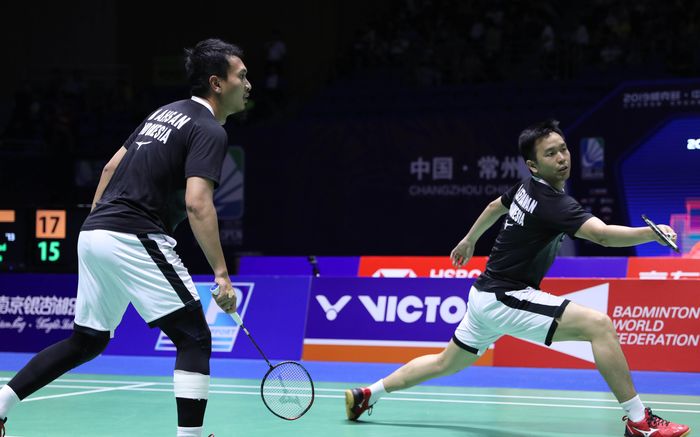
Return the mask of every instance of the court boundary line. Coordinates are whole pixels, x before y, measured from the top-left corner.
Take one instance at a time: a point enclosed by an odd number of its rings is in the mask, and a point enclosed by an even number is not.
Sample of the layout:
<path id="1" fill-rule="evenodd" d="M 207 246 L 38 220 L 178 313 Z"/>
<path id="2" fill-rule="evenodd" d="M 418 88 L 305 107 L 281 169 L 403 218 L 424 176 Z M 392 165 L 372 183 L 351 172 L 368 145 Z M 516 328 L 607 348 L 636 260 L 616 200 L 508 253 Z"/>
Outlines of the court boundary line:
<path id="1" fill-rule="evenodd" d="M 422 397 L 405 397 L 410 396 L 472 397 L 481 398 L 510 399 L 521 399 L 586 402 L 617 403 L 614 399 L 571 398 L 556 396 L 507 395 L 476 393 L 447 393 L 406 391 L 384 397 L 383 400 L 392 401 L 462 404 L 500 405 L 589 409 L 620 410 L 619 406 L 564 404 L 525 402 L 454 399 L 446 399 Z M 122 384 L 116 387 L 99 387 L 89 390 L 29 398 L 24 401 L 33 401 L 114 391 L 172 392 L 172 388 L 161 388 L 153 387 L 158 385 L 173 386 L 172 381 L 139 381 L 59 378 L 54 382 L 45 387 L 53 389 L 72 388 L 92 388 L 88 385 L 72 385 L 67 383 Z M 210 384 L 215 390 L 209 390 L 211 394 L 251 395 L 259 396 L 259 385 L 227 384 Z M 680 406 L 700 406 L 700 403 L 650 400 L 645 399 L 645 403 L 650 404 Z M 662 408 L 654 408 L 655 411 L 700 414 L 700 410 L 693 410 Z M 345 395 L 319 394 L 315 397 L 331 399 L 342 399 Z M 344 392 L 344 389 L 316 388 L 316 392 Z M 236 388 L 251 389 L 256 391 L 218 390 L 215 388 Z M 3 381 L 9 378 L 0 378 Z"/>

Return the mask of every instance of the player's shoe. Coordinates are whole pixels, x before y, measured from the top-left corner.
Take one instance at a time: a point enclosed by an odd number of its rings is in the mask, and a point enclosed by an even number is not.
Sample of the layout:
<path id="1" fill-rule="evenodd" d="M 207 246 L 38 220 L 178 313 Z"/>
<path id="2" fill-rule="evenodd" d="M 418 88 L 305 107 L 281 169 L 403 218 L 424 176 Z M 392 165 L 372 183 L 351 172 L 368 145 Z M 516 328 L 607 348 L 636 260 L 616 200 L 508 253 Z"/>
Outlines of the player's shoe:
<path id="1" fill-rule="evenodd" d="M 7 418 L 3 419 L 0 419 L 0 437 L 4 437 L 5 435 L 5 423 L 7 420 Z"/>
<path id="2" fill-rule="evenodd" d="M 369 405 L 369 403 L 371 392 L 369 388 L 365 387 L 366 388 L 356 388 L 345 391 L 346 407 L 346 413 L 348 420 L 357 420 L 365 411 L 369 410 L 368 415 L 371 415 L 373 405 Z"/>
<path id="3" fill-rule="evenodd" d="M 624 437 L 635 437 L 639 436 L 648 437 L 684 437 L 690 434 L 690 429 L 688 426 L 667 421 L 652 413 L 651 408 L 645 408 L 645 418 L 638 422 L 633 422 L 626 416 L 622 417 L 626 424 Z"/>

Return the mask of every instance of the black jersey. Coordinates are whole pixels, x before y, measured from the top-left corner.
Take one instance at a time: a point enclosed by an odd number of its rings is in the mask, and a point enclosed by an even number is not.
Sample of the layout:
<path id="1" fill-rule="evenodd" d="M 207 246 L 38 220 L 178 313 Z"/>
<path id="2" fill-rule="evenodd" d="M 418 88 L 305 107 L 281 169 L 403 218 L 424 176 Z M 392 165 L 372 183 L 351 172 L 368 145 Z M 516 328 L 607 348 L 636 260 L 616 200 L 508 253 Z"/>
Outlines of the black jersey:
<path id="1" fill-rule="evenodd" d="M 83 230 L 102 229 L 135 234 L 142 233 L 161 233 L 172 234 L 173 230 L 186 216 L 184 197 L 187 177 L 196 176 L 206 178 L 218 185 L 228 141 L 226 132 L 206 106 L 191 99 L 174 102 L 160 108 L 151 114 L 132 134 L 123 145 L 127 150 L 95 208 L 89 215 L 82 226 Z"/>
<path id="2" fill-rule="evenodd" d="M 492 292 L 518 290 L 530 287 L 538 289 L 541 281 L 553 262 L 565 233 L 572 237 L 584 223 L 594 215 L 583 209 L 579 203 L 568 195 L 555 189 L 540 179 L 531 178 L 525 182 L 517 184 L 501 196 L 502 203 L 509 211 L 491 252 L 484 272 L 473 285 L 479 290 Z"/>

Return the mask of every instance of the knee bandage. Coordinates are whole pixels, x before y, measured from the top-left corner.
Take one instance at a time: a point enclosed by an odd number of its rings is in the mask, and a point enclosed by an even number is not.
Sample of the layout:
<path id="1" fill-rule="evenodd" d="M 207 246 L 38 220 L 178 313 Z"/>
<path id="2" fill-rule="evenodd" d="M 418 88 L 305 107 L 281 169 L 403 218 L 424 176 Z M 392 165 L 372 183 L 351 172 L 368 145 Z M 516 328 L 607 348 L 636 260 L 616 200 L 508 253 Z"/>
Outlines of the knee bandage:
<path id="1" fill-rule="evenodd" d="M 210 376 L 198 373 L 179 370 L 174 370 L 174 392 L 176 398 L 195 399 L 208 399 Z"/>

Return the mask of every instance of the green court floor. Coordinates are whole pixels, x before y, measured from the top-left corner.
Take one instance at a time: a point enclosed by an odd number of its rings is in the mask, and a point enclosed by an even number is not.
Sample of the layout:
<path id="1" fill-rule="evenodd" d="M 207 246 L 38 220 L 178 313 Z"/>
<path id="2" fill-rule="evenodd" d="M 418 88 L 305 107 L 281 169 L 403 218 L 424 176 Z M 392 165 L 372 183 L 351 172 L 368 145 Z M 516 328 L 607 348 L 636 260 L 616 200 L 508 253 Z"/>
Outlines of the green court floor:
<path id="1" fill-rule="evenodd" d="M 316 401 L 308 414 L 296 421 L 288 422 L 270 414 L 259 397 L 259 380 L 213 378 L 205 423 L 205 436 L 212 432 L 218 437 L 241 436 L 302 436 L 306 437 L 475 436 L 496 437 L 537 436 L 571 436 L 594 437 L 623 435 L 622 411 L 610 394 L 597 392 L 428 386 L 420 386 L 399 394 L 389 395 L 379 402 L 371 415 L 356 423 L 345 420 L 343 391 L 349 384 L 317 383 Z M 13 410 L 9 418 L 7 437 L 46 437 L 175 436 L 176 419 L 171 377 L 152 377 L 69 374 L 34 394 Z M 698 428 L 700 424 L 700 396 L 643 395 L 643 400 L 660 416 Z M 0 386 L 11 376 L 11 372 L 0 372 Z"/>

